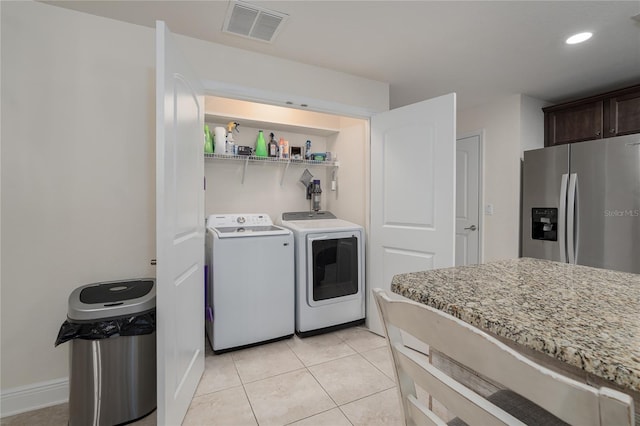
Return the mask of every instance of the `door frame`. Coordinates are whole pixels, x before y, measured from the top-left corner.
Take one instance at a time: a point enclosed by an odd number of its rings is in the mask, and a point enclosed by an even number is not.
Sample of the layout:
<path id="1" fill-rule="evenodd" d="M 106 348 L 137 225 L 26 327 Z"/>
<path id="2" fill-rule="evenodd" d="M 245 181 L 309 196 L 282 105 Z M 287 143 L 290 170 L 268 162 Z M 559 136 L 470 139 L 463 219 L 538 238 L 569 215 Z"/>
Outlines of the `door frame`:
<path id="1" fill-rule="evenodd" d="M 478 262 L 479 264 L 484 262 L 484 229 L 485 225 L 484 204 L 484 157 L 484 147 L 485 129 L 460 134 L 456 136 L 456 144 L 458 140 L 478 136 L 478 152 L 479 156 L 478 161 L 478 217 L 479 222 L 478 231 Z"/>
<path id="2" fill-rule="evenodd" d="M 201 80 L 205 95 L 217 96 L 234 99 L 259 103 L 283 107 L 351 117 L 351 118 L 368 119 L 381 111 L 335 102 L 328 101 L 306 96 L 294 95 L 283 92 L 272 91 L 212 80 L 206 80 Z"/>

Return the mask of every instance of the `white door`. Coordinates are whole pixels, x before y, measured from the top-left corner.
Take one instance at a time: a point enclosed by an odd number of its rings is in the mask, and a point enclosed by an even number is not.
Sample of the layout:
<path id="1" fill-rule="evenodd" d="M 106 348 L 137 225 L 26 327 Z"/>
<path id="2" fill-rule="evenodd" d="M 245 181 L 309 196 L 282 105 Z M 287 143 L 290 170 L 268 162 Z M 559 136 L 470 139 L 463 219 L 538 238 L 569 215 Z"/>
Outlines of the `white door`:
<path id="1" fill-rule="evenodd" d="M 381 288 L 389 292 L 392 277 L 396 274 L 454 266 L 455 128 L 456 99 L 454 93 L 389 111 L 371 118 L 371 220 L 368 261 L 367 324 L 373 332 L 383 334 L 379 317 L 371 292 L 371 288 Z"/>
<path id="2" fill-rule="evenodd" d="M 479 263 L 480 257 L 480 212 L 481 171 L 480 152 L 481 140 L 478 134 L 458 139 L 456 145 L 456 230 L 455 253 L 455 265 L 460 266 Z"/>
<path id="3" fill-rule="evenodd" d="M 203 129 L 204 123 L 204 98 L 198 82 L 184 60 L 172 35 L 164 23 L 158 20 L 156 27 L 156 231 L 157 269 L 157 334 L 158 402 L 157 421 L 159 425 L 180 425 L 183 419 L 204 369 L 204 181 Z"/>

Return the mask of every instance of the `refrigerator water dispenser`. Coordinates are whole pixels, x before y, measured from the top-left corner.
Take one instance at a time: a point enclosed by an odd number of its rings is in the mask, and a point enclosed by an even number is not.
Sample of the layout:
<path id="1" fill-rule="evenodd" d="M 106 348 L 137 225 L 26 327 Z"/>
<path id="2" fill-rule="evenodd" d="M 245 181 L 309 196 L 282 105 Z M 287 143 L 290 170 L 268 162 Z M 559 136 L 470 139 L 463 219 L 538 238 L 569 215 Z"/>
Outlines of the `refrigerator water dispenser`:
<path id="1" fill-rule="evenodd" d="M 557 241 L 558 212 L 558 208 L 532 208 L 532 239 L 536 240 Z"/>

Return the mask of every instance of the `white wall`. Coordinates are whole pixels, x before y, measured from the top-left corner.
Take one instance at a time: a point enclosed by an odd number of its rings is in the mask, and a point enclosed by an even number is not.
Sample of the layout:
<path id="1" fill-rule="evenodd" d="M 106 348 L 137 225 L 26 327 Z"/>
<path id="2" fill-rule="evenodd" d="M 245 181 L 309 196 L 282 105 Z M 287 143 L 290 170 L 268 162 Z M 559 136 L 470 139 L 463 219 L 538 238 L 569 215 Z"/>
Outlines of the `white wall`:
<path id="1" fill-rule="evenodd" d="M 389 110 L 389 84 L 353 76 L 343 73 L 242 50 L 179 36 L 183 50 L 198 73 L 208 79 L 222 81 L 229 85 L 237 85 L 259 91 L 272 97 L 282 106 L 288 100 L 298 103 L 310 101 L 308 108 L 326 112 L 328 108 L 332 112 L 343 105 L 347 105 L 365 117 L 374 113 Z M 205 87 L 212 86 L 205 83 Z M 225 94 L 215 92 L 212 94 Z"/>
<path id="2" fill-rule="evenodd" d="M 518 251 L 519 217 L 520 143 L 520 95 L 513 95 L 479 107 L 458 111 L 457 134 L 463 134 L 484 129 L 484 205 L 493 204 L 494 214 L 483 218 L 484 229 L 483 240 L 484 261 L 517 257 Z"/>
<path id="3" fill-rule="evenodd" d="M 2 172 L 1 174 L 2 166 L 1 168 L 2 160 L 2 115 L 2 102 L 0 102 L 0 189 L 2 186 Z M 0 243 L 0 312 L 1 314 L 2 286 L 2 244 Z M 1 65 L 2 61 L 2 54 L 1 56 L 2 48 L 2 32 L 0 26 L 0 94 L 3 93 L 2 88 L 2 69 Z M 2 197 L 0 196 L 0 242 L 2 241 Z M 2 2 L 0 2 L 0 24 L 2 21 Z M 0 367 L 2 364 L 2 352 L 0 349 Z M 1 388 L 1 371 L 0 373 L 0 390 Z M 1 401 L 0 403 L 0 411 L 1 409 Z M 1 195 L 1 188 L 0 190 L 0 195 Z M 1 333 L 1 327 L 0 330 Z"/>
<path id="4" fill-rule="evenodd" d="M 155 275 L 148 261 L 155 256 L 155 179 L 154 30 L 34 2 L 3 2 L 1 21 L 2 59 L 2 154 L 2 183 L 1 360 L 2 416 L 18 406 L 7 404 L 7 397 L 68 376 L 67 345 L 56 348 L 52 344 L 67 311 L 67 297 L 74 288 L 92 282 Z M 303 97 L 319 96 L 324 102 L 349 103 L 361 109 L 381 109 L 388 100 L 388 86 L 326 70 L 293 63 L 181 37 L 188 56 L 207 79 L 258 86 L 265 90 L 277 83 L 277 89 Z M 236 67 L 219 73 L 219 56 L 232 58 Z M 252 70 L 258 57 L 269 71 L 268 75 L 256 76 Z M 45 396 L 37 403 L 51 403 Z"/>
<path id="5" fill-rule="evenodd" d="M 521 95 L 521 116 L 520 120 L 521 124 L 520 134 L 521 140 L 521 159 L 523 159 L 523 152 L 529 150 L 536 149 L 544 147 L 544 114 L 541 108 L 551 105 L 551 103 L 527 96 Z"/>
<path id="6" fill-rule="evenodd" d="M 494 209 L 493 215 L 484 215 L 483 220 L 484 231 L 483 238 L 484 261 L 519 257 L 520 211 L 520 164 L 521 154 L 524 149 L 532 149 L 543 146 L 543 114 L 539 109 L 546 104 L 539 100 L 522 95 L 514 95 L 499 99 L 486 105 L 459 111 L 457 119 L 457 133 L 460 135 L 484 129 L 484 205 L 492 204 Z"/>
<path id="7" fill-rule="evenodd" d="M 75 287 L 93 282 L 155 275 L 148 261 L 155 256 L 154 183 L 155 156 L 154 151 L 153 79 L 154 71 L 153 33 L 148 29 L 70 12 L 63 9 L 32 2 L 3 2 L 2 30 L 2 267 L 1 391 L 67 376 L 67 345 L 52 347 L 60 326 L 66 316 L 68 295 Z"/>
<path id="8" fill-rule="evenodd" d="M 336 191 L 331 191 L 331 169 L 327 170 L 326 177 L 323 184 L 323 193 L 327 202 L 327 209 L 340 218 L 367 227 L 368 202 L 367 195 L 369 177 L 367 173 L 369 160 L 368 149 L 369 144 L 368 121 L 343 117 L 340 121 L 341 131 L 334 141 L 329 143 L 329 150 L 336 153 L 340 165 L 336 177 Z"/>

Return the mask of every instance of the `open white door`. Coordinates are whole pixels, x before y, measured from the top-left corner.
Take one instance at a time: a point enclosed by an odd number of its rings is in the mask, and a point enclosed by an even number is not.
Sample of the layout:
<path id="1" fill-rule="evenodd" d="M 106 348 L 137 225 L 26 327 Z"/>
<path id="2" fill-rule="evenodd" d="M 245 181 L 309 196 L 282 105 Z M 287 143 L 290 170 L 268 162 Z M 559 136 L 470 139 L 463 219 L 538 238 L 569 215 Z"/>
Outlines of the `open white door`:
<path id="1" fill-rule="evenodd" d="M 371 288 L 381 288 L 389 292 L 392 277 L 396 274 L 454 266 L 455 214 L 455 199 L 456 99 L 454 93 L 375 115 L 371 121 L 371 223 L 368 249 L 369 257 L 367 303 L 367 326 L 379 335 L 383 332 L 376 306 L 371 294 Z"/>
<path id="2" fill-rule="evenodd" d="M 204 161 L 203 149 L 204 97 L 199 82 L 184 60 L 176 43 L 164 22 L 158 21 L 156 25 L 156 173 L 157 329 L 158 408 L 157 419 L 158 425 L 181 425 L 204 369 Z"/>

